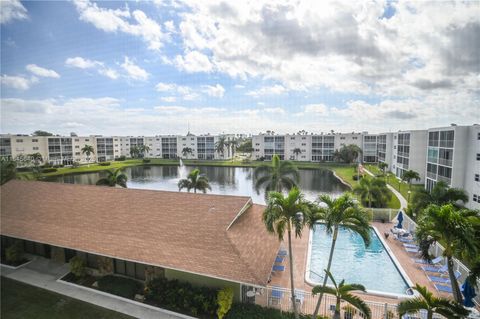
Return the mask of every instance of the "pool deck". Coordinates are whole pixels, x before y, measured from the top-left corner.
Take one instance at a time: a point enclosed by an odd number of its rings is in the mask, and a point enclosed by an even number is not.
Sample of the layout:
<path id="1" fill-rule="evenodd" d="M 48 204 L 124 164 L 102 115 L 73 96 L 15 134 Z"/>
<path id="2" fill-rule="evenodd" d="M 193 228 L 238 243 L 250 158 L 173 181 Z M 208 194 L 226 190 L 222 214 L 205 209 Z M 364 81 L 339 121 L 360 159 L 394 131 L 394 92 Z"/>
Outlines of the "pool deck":
<path id="1" fill-rule="evenodd" d="M 414 284 L 417 283 L 428 288 L 435 296 L 452 297 L 449 293 L 438 292 L 435 288 L 432 282 L 429 281 L 425 273 L 420 269 L 419 265 L 414 263 L 413 258 L 420 258 L 413 254 L 407 253 L 402 244 L 390 235 L 388 239 L 383 238 L 410 279 Z M 292 244 L 294 263 L 294 272 L 295 288 L 310 292 L 312 288 L 305 280 L 306 265 L 307 259 L 309 235 L 309 229 L 305 229 L 301 238 L 296 238 L 292 240 Z M 290 288 L 289 273 L 289 262 L 287 257 L 282 264 L 285 266 L 285 271 L 281 273 L 277 273 L 273 275 L 270 285 Z M 367 294 L 361 294 L 362 299 L 370 301 L 395 304 L 399 302 L 400 299 Z M 372 226 L 376 227 L 379 233 L 382 234 L 389 231 L 395 225 L 392 223 L 383 223 L 373 222 Z M 284 250 L 288 247 L 286 242 L 281 244 Z"/>

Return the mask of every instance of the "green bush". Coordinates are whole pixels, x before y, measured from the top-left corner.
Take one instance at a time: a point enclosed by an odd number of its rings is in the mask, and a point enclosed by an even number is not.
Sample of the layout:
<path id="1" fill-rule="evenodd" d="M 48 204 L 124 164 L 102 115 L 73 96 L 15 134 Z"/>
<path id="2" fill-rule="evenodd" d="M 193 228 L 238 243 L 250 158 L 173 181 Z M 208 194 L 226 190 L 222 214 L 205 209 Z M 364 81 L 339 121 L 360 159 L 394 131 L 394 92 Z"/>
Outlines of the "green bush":
<path id="1" fill-rule="evenodd" d="M 219 291 L 217 295 L 217 301 L 218 305 L 217 314 L 219 319 L 223 319 L 230 309 L 233 301 L 234 293 L 232 288 L 230 286 Z"/>
<path id="2" fill-rule="evenodd" d="M 5 250 L 5 257 L 7 262 L 14 265 L 19 263 L 24 259 L 23 256 L 23 249 L 22 242 L 18 241 L 14 243 Z"/>
<path id="3" fill-rule="evenodd" d="M 280 310 L 272 308 L 267 308 L 254 304 L 234 303 L 230 310 L 224 318 L 225 319 L 246 319 L 244 318 L 253 319 L 294 319 L 294 314 L 289 312 L 281 312 Z M 300 314 L 300 319 L 310 319 L 313 317 L 310 315 L 306 315 Z M 319 315 L 318 318 L 322 318 Z"/>
<path id="4" fill-rule="evenodd" d="M 355 181 L 359 180 L 359 178 L 362 179 L 363 177 L 363 175 L 359 174 L 361 175 L 356 174 L 352 176 L 352 179 Z"/>
<path id="5" fill-rule="evenodd" d="M 72 163 L 71 168 L 78 168 L 80 165 L 81 164 L 77 161 L 76 161 Z"/>
<path id="6" fill-rule="evenodd" d="M 77 278 L 81 278 L 85 277 L 86 273 L 86 268 L 85 261 L 81 258 L 77 256 L 74 257 L 69 260 L 70 272 Z"/>
<path id="7" fill-rule="evenodd" d="M 143 161 L 141 162 L 145 163 L 149 163 L 152 161 L 149 159 L 143 159 Z"/>
<path id="8" fill-rule="evenodd" d="M 42 171 L 42 173 L 49 173 L 56 172 L 57 170 L 57 168 L 43 168 Z"/>
<path id="9" fill-rule="evenodd" d="M 102 166 L 109 166 L 112 164 L 109 162 L 100 162 L 99 165 Z"/>
<path id="10" fill-rule="evenodd" d="M 134 299 L 135 294 L 142 293 L 143 287 L 142 283 L 134 279 L 116 276 L 111 275 L 107 275 L 98 280 L 98 286 L 99 290 L 130 299 Z"/>
<path id="11" fill-rule="evenodd" d="M 155 278 L 147 283 L 147 286 L 145 292 L 146 301 L 154 305 L 193 316 L 197 316 L 211 318 L 215 316 L 217 308 L 217 290 L 215 289 L 204 287 L 195 287 L 188 283 L 175 280 L 170 280 L 163 278 Z"/>
<path id="12" fill-rule="evenodd" d="M 56 165 L 52 166 L 55 168 L 62 168 L 65 166 L 62 164 L 58 164 Z"/>
<path id="13" fill-rule="evenodd" d="M 125 161 L 126 160 L 126 156 L 123 155 L 118 157 L 117 156 L 116 161 Z"/>

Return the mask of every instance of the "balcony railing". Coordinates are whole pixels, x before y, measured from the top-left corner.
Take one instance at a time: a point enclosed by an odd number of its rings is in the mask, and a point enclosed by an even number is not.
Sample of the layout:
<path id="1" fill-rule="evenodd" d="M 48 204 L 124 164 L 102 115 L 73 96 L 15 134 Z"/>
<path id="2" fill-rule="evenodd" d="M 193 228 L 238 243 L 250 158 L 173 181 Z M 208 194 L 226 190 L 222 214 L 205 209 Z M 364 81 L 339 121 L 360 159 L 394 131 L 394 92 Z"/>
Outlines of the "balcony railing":
<path id="1" fill-rule="evenodd" d="M 447 183 L 449 186 L 451 183 L 451 178 L 438 175 L 437 180 L 438 181 L 443 181 Z"/>
<path id="2" fill-rule="evenodd" d="M 429 172 L 427 170 L 427 177 L 432 179 L 436 179 L 437 175 L 437 173 Z"/>
<path id="3" fill-rule="evenodd" d="M 438 164 L 446 166 L 450 166 L 450 167 L 452 166 L 453 162 L 452 160 L 444 159 L 439 158 L 438 160 Z"/>

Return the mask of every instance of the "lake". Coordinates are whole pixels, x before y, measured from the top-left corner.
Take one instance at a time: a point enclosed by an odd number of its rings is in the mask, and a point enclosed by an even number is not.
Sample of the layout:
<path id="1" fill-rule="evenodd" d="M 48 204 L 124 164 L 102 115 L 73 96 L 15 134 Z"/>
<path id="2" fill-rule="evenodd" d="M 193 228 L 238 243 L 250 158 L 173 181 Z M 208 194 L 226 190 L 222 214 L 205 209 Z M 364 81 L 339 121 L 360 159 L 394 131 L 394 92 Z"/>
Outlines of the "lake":
<path id="1" fill-rule="evenodd" d="M 233 167 L 197 166 L 139 166 L 135 167 L 128 167 L 123 170 L 128 177 L 127 188 L 162 190 L 171 191 L 178 191 L 177 184 L 180 178 L 185 178 L 191 170 L 198 167 L 202 173 L 208 177 L 212 189 L 209 193 L 217 194 L 251 196 L 254 203 L 264 204 L 265 202 L 263 190 L 259 195 L 255 190 L 253 178 L 253 168 Z M 311 200 L 316 199 L 319 194 L 328 194 L 333 196 L 337 196 L 349 189 L 336 178 L 331 171 L 324 169 L 309 170 L 303 169 L 299 169 L 300 181 L 299 185 L 306 198 Z M 92 173 L 58 176 L 47 179 L 48 181 L 57 182 L 81 184 L 94 184 L 106 174 L 104 172 L 92 172 Z"/>

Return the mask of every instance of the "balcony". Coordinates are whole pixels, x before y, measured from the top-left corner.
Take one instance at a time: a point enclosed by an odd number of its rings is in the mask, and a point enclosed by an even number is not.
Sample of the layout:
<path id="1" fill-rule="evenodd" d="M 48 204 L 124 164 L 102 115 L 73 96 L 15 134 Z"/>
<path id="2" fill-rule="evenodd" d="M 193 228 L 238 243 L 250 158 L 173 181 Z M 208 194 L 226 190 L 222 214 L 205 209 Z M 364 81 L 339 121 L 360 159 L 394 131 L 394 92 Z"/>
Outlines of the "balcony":
<path id="1" fill-rule="evenodd" d="M 451 183 L 451 178 L 438 175 L 437 180 L 438 181 L 442 181 L 446 182 L 450 187 Z"/>
<path id="2" fill-rule="evenodd" d="M 438 164 L 445 166 L 447 166 L 452 167 L 453 163 L 453 160 L 451 160 L 439 158 L 438 160 Z"/>
<path id="3" fill-rule="evenodd" d="M 437 178 L 437 174 L 433 172 L 428 172 L 427 170 L 427 177 L 435 180 Z"/>

